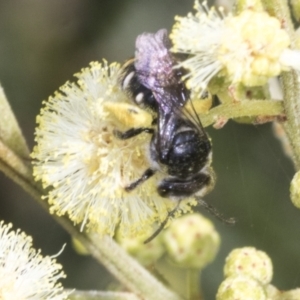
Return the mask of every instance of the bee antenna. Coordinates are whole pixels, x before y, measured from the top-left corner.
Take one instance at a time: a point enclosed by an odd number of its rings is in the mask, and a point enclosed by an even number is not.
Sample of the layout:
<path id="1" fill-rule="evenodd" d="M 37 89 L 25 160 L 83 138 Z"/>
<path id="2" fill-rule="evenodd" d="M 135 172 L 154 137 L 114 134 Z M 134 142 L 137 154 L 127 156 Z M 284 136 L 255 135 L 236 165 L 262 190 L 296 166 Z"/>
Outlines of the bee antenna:
<path id="1" fill-rule="evenodd" d="M 205 208 L 207 211 L 218 219 L 225 224 L 230 225 L 235 225 L 237 221 L 236 218 L 225 218 L 217 209 L 206 202 L 203 199 L 196 197 L 196 199 L 199 205 Z"/>
<path id="2" fill-rule="evenodd" d="M 153 240 L 165 227 L 170 218 L 174 217 L 175 214 L 178 209 L 178 208 L 180 204 L 181 200 L 179 200 L 178 203 L 174 209 L 168 212 L 168 214 L 166 218 L 160 225 L 156 231 L 148 238 L 142 243 L 146 244 Z"/>

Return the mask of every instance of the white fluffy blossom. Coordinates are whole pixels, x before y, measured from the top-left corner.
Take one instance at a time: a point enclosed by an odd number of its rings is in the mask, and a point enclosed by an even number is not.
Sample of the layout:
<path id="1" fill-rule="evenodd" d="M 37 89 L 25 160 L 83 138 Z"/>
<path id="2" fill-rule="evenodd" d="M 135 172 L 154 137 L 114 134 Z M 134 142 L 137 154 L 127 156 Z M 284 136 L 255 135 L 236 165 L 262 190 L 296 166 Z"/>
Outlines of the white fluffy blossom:
<path id="1" fill-rule="evenodd" d="M 113 133 L 115 129 L 125 131 L 128 127 L 127 121 L 122 120 L 125 107 L 131 103 L 127 96 L 122 90 L 119 80 L 121 70 L 119 65 L 115 63 L 111 64 L 94 62 L 75 76 L 79 79 L 77 83 L 66 83 L 55 95 L 44 102 L 44 107 L 37 119 L 38 125 L 36 132 L 36 145 L 32 154 L 34 161 L 34 175 L 36 180 L 42 180 L 43 186 L 52 188 L 46 197 L 51 205 L 51 212 L 61 215 L 67 213 L 72 220 L 96 231 L 101 234 L 113 235 L 117 226 L 122 235 L 136 235 L 152 227 L 154 222 L 160 222 L 166 218 L 168 211 L 174 208 L 177 203 L 159 196 L 156 191 L 156 187 L 159 175 L 157 174 L 130 192 L 125 191 L 125 187 L 139 178 L 149 166 L 148 153 L 151 135 L 144 133 L 126 140 L 119 139 Z M 138 108 L 133 106 L 128 110 L 138 112 Z"/>
<path id="2" fill-rule="evenodd" d="M 57 283 L 58 280 L 65 277 L 60 264 L 56 263 L 56 260 L 49 256 L 43 257 L 40 252 L 32 248 L 32 238 L 24 233 L 18 230 L 16 232 L 11 230 L 12 224 L 4 225 L 3 220 L 0 224 L 0 300 L 60 300 L 67 299 L 69 293 L 64 292 L 60 283 Z"/>
<path id="3" fill-rule="evenodd" d="M 288 35 L 282 27 L 280 21 L 261 10 L 257 11 L 251 9 L 247 9 L 235 16 L 231 14 L 225 15 L 221 9 L 209 8 L 205 1 L 202 5 L 196 0 L 195 4 L 196 14 L 189 14 L 185 17 L 176 17 L 176 23 L 170 36 L 173 43 L 173 51 L 190 55 L 181 65 L 189 70 L 187 84 L 192 88 L 200 90 L 204 90 L 211 79 L 217 75 L 224 76 L 229 81 L 233 83 L 241 83 L 247 86 L 257 86 L 264 85 L 270 77 L 276 76 L 290 67 L 297 69 L 300 61 L 300 54 L 296 51 L 292 51 L 288 48 L 290 44 L 290 40 Z"/>

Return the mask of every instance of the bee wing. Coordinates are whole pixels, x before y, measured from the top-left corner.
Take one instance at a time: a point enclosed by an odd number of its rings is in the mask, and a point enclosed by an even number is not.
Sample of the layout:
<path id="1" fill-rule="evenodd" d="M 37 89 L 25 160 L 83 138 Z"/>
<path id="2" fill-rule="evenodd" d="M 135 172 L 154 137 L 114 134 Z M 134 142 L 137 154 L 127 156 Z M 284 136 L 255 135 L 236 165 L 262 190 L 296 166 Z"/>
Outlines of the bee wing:
<path id="1" fill-rule="evenodd" d="M 166 120 L 170 119 L 169 114 L 173 114 L 182 119 L 183 118 L 193 123 L 198 130 L 201 136 L 206 136 L 200 120 L 192 104 L 190 105 L 193 109 L 189 110 L 185 108 L 188 101 L 190 101 L 190 94 L 182 81 L 181 77 L 183 72 L 179 69 L 174 67 L 177 63 L 169 49 L 171 45 L 166 29 L 160 29 L 156 34 L 144 33 L 137 37 L 136 43 L 135 60 L 134 64 L 140 83 L 150 90 L 151 90 L 158 104 L 159 115 L 162 115 Z M 165 130 L 169 130 L 167 125 Z"/>
<path id="2" fill-rule="evenodd" d="M 173 86 L 169 88 L 165 88 L 163 93 L 158 93 L 154 91 L 154 95 L 158 102 L 159 102 L 160 114 L 166 114 L 170 113 L 174 115 L 174 117 L 192 123 L 198 131 L 199 135 L 206 137 L 207 135 L 203 127 L 198 114 L 190 97 L 190 93 L 185 87 L 183 83 L 179 82 L 176 86 Z M 203 101 L 199 99 L 198 101 Z"/>

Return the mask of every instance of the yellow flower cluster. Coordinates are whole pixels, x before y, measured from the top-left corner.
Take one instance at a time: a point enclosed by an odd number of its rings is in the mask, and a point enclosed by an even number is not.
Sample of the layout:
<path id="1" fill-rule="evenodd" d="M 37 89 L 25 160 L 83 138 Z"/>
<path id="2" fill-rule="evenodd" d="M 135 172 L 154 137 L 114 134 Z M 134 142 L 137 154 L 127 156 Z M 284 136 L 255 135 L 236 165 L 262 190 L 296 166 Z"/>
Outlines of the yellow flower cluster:
<path id="1" fill-rule="evenodd" d="M 168 228 L 162 232 L 162 234 L 147 244 L 142 243 L 150 234 L 146 235 L 142 238 L 118 238 L 118 242 L 133 256 L 139 260 L 143 265 L 150 265 L 154 263 L 164 255 L 174 264 L 179 267 L 184 268 L 202 269 L 214 260 L 219 249 L 220 243 L 220 237 L 213 225 L 208 219 L 199 214 L 190 214 L 174 220 Z"/>
<path id="2" fill-rule="evenodd" d="M 236 83 L 241 83 L 247 86 L 260 86 L 265 84 L 269 78 L 279 75 L 282 71 L 288 68 L 286 60 L 282 61 L 281 58 L 289 46 L 290 42 L 288 35 L 281 27 L 280 20 L 270 16 L 266 12 L 247 9 L 236 16 L 229 14 L 226 17 L 221 9 L 217 10 L 213 7 L 209 9 L 206 3 L 201 4 L 196 0 L 195 5 L 196 12 L 194 15 L 190 13 L 185 17 L 176 17 L 176 22 L 170 36 L 173 42 L 173 51 L 191 55 L 179 65 L 187 68 L 190 72 L 186 75 L 188 86 L 193 89 L 204 90 L 212 78 L 217 75 L 224 76 L 229 82 Z"/>
<path id="3" fill-rule="evenodd" d="M 280 62 L 280 57 L 284 50 L 289 46 L 290 42 L 288 35 L 281 27 L 279 20 L 270 16 L 265 12 L 259 12 L 251 10 L 245 10 L 240 15 L 227 19 L 224 23 L 225 29 L 224 35 L 221 40 L 217 58 L 222 64 L 226 70 L 226 75 L 228 75 L 233 82 L 240 82 L 247 86 L 260 86 L 265 84 L 269 78 L 279 75 L 284 68 Z"/>
<path id="4" fill-rule="evenodd" d="M 148 155 L 151 135 L 145 133 L 126 140 L 121 140 L 114 135 L 114 130 L 125 130 L 133 127 L 132 122 L 138 127 L 143 123 L 151 123 L 152 119 L 137 107 L 132 105 L 126 94 L 122 89 L 119 80 L 121 69 L 120 65 L 115 63 L 111 64 L 94 62 L 87 68 L 76 74 L 79 82 L 75 83 L 66 82 L 55 95 L 45 102 L 40 114 L 37 118 L 38 126 L 36 130 L 36 145 L 32 154 L 35 180 L 42 180 L 44 188 L 51 188 L 46 198 L 51 205 L 51 212 L 59 215 L 68 214 L 72 222 L 85 226 L 102 234 L 114 235 L 117 226 L 122 235 L 133 235 L 140 234 L 146 231 L 156 222 L 161 223 L 166 217 L 169 211 L 176 207 L 177 203 L 169 199 L 161 198 L 156 191 L 156 185 L 161 175 L 157 174 L 130 192 L 126 192 L 125 187 L 139 178 L 149 166 Z M 195 204 L 195 200 L 182 201 L 180 208 L 187 211 L 191 203 Z"/>
<path id="5" fill-rule="evenodd" d="M 218 290 L 216 298 L 218 300 L 228 300 L 232 299 L 241 300 L 247 299 L 260 300 L 266 300 L 270 299 L 275 300 L 300 299 L 300 289 L 298 289 L 287 291 L 279 291 L 277 288 L 270 284 L 273 276 L 273 268 L 271 260 L 267 254 L 252 247 L 245 247 L 243 248 L 235 249 L 227 256 L 224 268 L 225 279 L 221 284 Z"/>

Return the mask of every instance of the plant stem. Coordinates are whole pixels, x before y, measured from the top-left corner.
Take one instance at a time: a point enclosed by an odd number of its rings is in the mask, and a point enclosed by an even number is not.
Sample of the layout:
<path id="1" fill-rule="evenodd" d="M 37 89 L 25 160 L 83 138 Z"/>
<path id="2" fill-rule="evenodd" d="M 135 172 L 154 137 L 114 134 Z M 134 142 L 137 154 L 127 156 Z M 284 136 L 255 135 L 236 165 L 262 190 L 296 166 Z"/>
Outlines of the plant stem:
<path id="1" fill-rule="evenodd" d="M 205 114 L 200 114 L 200 118 L 203 126 L 206 127 L 216 122 L 221 118 L 223 118 L 227 120 L 232 118 L 249 117 L 254 117 L 264 116 L 273 117 L 279 116 L 284 114 L 284 109 L 282 101 L 265 100 L 251 100 L 247 101 L 241 101 L 222 104 L 210 110 Z"/>
<path id="2" fill-rule="evenodd" d="M 284 91 L 284 97 L 285 101 L 284 101 L 287 120 L 283 125 L 285 131 L 289 140 L 292 149 L 293 157 L 292 155 L 293 160 L 296 170 L 300 170 L 300 91 L 298 79 L 298 75 L 294 72 L 289 72 L 282 75 L 282 80 Z"/>
<path id="3" fill-rule="evenodd" d="M 201 273 L 199 269 L 191 269 L 187 270 L 187 281 L 188 287 L 187 285 L 188 292 L 187 290 L 187 295 L 189 295 L 188 299 L 191 300 L 203 300 L 203 297 L 202 292 L 200 289 L 201 285 L 200 284 L 200 277 Z"/>
<path id="4" fill-rule="evenodd" d="M 0 84 L 0 109 L 1 113 L 0 124 L 0 140 L 6 145 L 10 148 L 14 150 L 14 152 L 22 157 L 29 157 L 29 149 L 20 128 L 18 123 L 7 99 L 3 89 Z"/>
<path id="5" fill-rule="evenodd" d="M 75 290 L 68 298 L 71 300 L 138 300 L 142 298 L 139 298 L 135 295 L 131 293 L 123 292 L 117 292 L 97 291 L 81 291 Z"/>
<path id="6" fill-rule="evenodd" d="M 111 237 L 105 236 L 101 239 L 93 238 L 88 243 L 84 242 L 84 245 L 89 245 L 87 247 L 95 258 L 103 263 L 109 269 L 112 274 L 117 275 L 116 277 L 127 287 L 133 292 L 145 299 L 175 299 L 181 299 L 181 298 L 163 286 L 164 285 L 160 282 L 142 267 L 112 240 Z M 79 239 L 79 235 L 74 236 Z M 102 247 L 98 247 L 100 243 Z"/>
<path id="7" fill-rule="evenodd" d="M 287 119 L 287 120 L 283 126 L 285 130 L 291 146 L 293 150 L 293 159 L 296 169 L 300 171 L 300 91 L 298 74 L 294 71 L 289 72 L 285 72 L 281 75 L 284 94 L 284 107 Z M 294 47 L 295 35 L 294 27 L 291 18 L 287 0 L 262 0 L 264 6 L 269 13 L 279 19 L 284 29 L 286 30 L 290 37 L 291 43 L 291 49 L 295 48 Z"/>
<path id="8" fill-rule="evenodd" d="M 291 18 L 288 2 L 287 0 L 261 0 L 262 3 L 265 9 L 270 15 L 275 17 L 281 22 L 282 26 L 287 32 L 289 36 L 293 38 L 294 34 L 294 27 Z M 293 45 L 293 41 L 295 40 L 291 39 L 292 47 Z"/>

